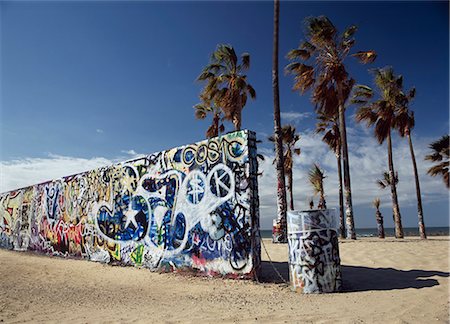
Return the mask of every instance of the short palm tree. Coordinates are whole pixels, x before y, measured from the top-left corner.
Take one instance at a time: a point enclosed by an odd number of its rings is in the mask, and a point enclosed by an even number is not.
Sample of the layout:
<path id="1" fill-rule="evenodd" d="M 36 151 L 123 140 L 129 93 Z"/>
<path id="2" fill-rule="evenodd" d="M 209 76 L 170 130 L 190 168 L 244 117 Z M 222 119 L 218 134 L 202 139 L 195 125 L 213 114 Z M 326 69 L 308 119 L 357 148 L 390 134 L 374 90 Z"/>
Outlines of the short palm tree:
<path id="1" fill-rule="evenodd" d="M 210 64 L 205 67 L 197 79 L 199 81 L 205 81 L 206 85 L 202 93 L 205 97 L 209 98 L 223 111 L 225 120 L 229 120 L 233 123 L 235 130 L 240 130 L 242 121 L 242 111 L 246 104 L 248 96 L 253 99 L 257 98 L 254 88 L 247 82 L 247 77 L 244 73 L 250 66 L 250 55 L 246 53 L 241 54 L 241 61 L 240 63 L 234 49 L 231 45 L 219 44 L 211 56 Z"/>
<path id="2" fill-rule="evenodd" d="M 354 35 L 357 30 L 357 26 L 350 26 L 341 34 L 326 16 L 310 17 L 305 20 L 307 41 L 302 42 L 297 49 L 291 50 L 287 56 L 292 62 L 286 68 L 287 72 L 294 75 L 294 84 L 293 89 L 302 93 L 313 88 L 312 100 L 318 110 L 334 109 L 338 106 L 339 125 L 342 153 L 344 180 L 347 229 L 347 238 L 357 239 L 354 229 L 353 209 L 351 195 L 350 172 L 345 121 L 345 104 L 354 82 L 349 76 L 344 63 L 355 43 Z M 360 62 L 364 64 L 373 62 L 376 57 L 375 51 L 361 51 L 350 55 L 358 58 Z M 304 64 L 311 60 L 311 65 Z"/>
<path id="3" fill-rule="evenodd" d="M 375 207 L 376 211 L 376 218 L 378 233 L 378 237 L 381 238 L 385 238 L 385 235 L 383 221 L 383 217 L 380 211 L 380 202 L 381 204 L 380 198 L 375 198 L 373 201 L 373 206 Z"/>
<path id="4" fill-rule="evenodd" d="M 309 180 L 313 188 L 314 194 L 320 196 L 318 204 L 318 209 L 326 209 L 326 204 L 324 190 L 323 181 L 325 177 L 323 172 L 316 163 L 315 163 L 309 172 Z"/>
<path id="5" fill-rule="evenodd" d="M 281 135 L 283 146 L 284 173 L 287 178 L 287 189 L 289 193 L 290 201 L 290 210 L 294 210 L 293 187 L 293 155 L 300 155 L 301 151 L 300 148 L 295 148 L 296 143 L 300 140 L 300 135 L 296 133 L 295 127 L 291 125 L 284 125 L 281 130 Z M 269 141 L 275 142 L 275 136 L 273 135 L 269 137 Z"/>
<path id="6" fill-rule="evenodd" d="M 441 175 L 445 184 L 447 188 L 450 188 L 449 175 L 449 165 L 450 161 L 449 156 L 449 135 L 444 135 L 438 140 L 430 144 L 429 147 L 432 151 L 432 153 L 426 156 L 425 160 L 436 162 L 438 163 L 429 169 L 427 173 L 432 176 Z"/>
<path id="7" fill-rule="evenodd" d="M 391 130 L 396 128 L 398 123 L 399 114 L 404 105 L 402 89 L 399 86 L 403 77 L 395 75 L 391 66 L 386 68 L 373 70 L 375 77 L 375 84 L 379 91 L 378 100 L 373 100 L 375 92 L 372 88 L 362 85 L 356 87 L 352 101 L 360 106 L 355 115 L 356 121 L 361 122 L 366 122 L 368 127 L 374 126 L 374 134 L 380 145 L 387 139 L 389 176 L 391 189 L 396 238 L 404 238 L 399 204 L 398 201 L 396 185 L 394 178 L 395 173 L 393 160 Z"/>
<path id="8" fill-rule="evenodd" d="M 385 172 L 387 171 L 383 172 L 382 178 L 377 180 L 376 182 L 379 188 L 384 190 L 384 189 L 392 187 L 391 186 L 391 181 L 389 172 Z M 399 181 L 398 175 L 397 171 L 394 176 L 394 184 L 397 185 Z M 395 215 L 393 215 L 393 220 L 395 224 Z"/>
<path id="9" fill-rule="evenodd" d="M 207 96 L 201 93 L 200 98 L 202 102 L 194 106 L 195 112 L 195 117 L 201 120 L 206 119 L 207 115 L 212 114 L 213 118 L 212 123 L 208 128 L 206 132 L 206 137 L 209 138 L 216 137 L 225 130 L 223 122 L 222 111 L 211 99 L 206 97 Z"/>
<path id="10" fill-rule="evenodd" d="M 339 183 L 339 198 L 340 220 L 340 234 L 341 238 L 345 238 L 345 229 L 344 206 L 343 200 L 342 179 L 341 152 L 340 135 L 338 117 L 337 110 L 336 108 L 335 112 L 328 115 L 323 111 L 317 111 L 317 117 L 318 121 L 316 125 L 316 133 L 323 133 L 322 141 L 325 142 L 334 153 L 336 157 L 337 163 L 337 168 Z"/>

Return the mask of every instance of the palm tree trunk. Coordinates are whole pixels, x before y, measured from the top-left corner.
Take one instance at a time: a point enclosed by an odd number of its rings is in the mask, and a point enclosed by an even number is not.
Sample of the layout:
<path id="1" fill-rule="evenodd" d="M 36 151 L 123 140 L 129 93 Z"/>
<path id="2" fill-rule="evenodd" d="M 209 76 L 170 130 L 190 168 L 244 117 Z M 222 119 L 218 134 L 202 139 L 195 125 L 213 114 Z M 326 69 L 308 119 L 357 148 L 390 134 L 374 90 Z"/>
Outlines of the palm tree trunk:
<path id="1" fill-rule="evenodd" d="M 219 114 L 214 114 L 213 120 L 214 128 L 214 137 L 217 137 L 219 134 L 219 122 L 220 118 Z"/>
<path id="2" fill-rule="evenodd" d="M 287 240 L 286 211 L 287 207 L 286 196 L 285 179 L 284 170 L 283 151 L 281 133 L 280 108 L 278 74 L 278 64 L 279 20 L 279 0 L 274 0 L 274 22 L 273 45 L 272 80 L 274 104 L 274 129 L 275 139 L 276 167 L 278 187 L 277 188 L 277 219 L 280 224 L 282 235 L 281 241 L 286 242 Z"/>
<path id="3" fill-rule="evenodd" d="M 320 200 L 319 205 L 320 205 L 319 209 L 326 209 L 326 203 L 324 195 L 324 194 L 323 190 L 320 194 Z"/>
<path id="4" fill-rule="evenodd" d="M 293 192 L 293 171 L 291 170 L 289 170 L 287 175 L 288 179 L 288 185 L 290 200 L 290 210 L 294 210 Z"/>
<path id="5" fill-rule="evenodd" d="M 337 88 L 338 92 L 339 100 L 339 125 L 341 145 L 342 149 L 343 171 L 344 178 L 345 198 L 345 210 L 346 216 L 347 234 L 347 238 L 356 240 L 356 234 L 354 226 L 354 222 L 352 202 L 351 191 L 350 173 L 349 166 L 348 151 L 346 134 L 345 111 L 344 105 L 342 97 L 342 86 L 338 84 Z"/>
<path id="6" fill-rule="evenodd" d="M 344 210 L 343 199 L 342 178 L 342 174 L 341 157 L 340 152 L 336 154 L 338 172 L 339 184 L 338 183 L 339 190 L 339 201 L 340 221 L 340 236 L 341 238 L 345 238 L 345 225 Z"/>
<path id="7" fill-rule="evenodd" d="M 401 219 L 400 209 L 399 207 L 396 187 L 395 178 L 394 166 L 393 161 L 392 150 L 392 146 L 391 131 L 389 130 L 387 138 L 388 142 L 388 154 L 389 174 L 391 189 L 392 200 L 393 206 L 393 210 L 395 226 L 395 232 L 396 238 L 402 238 L 404 237 Z"/>
<path id="8" fill-rule="evenodd" d="M 234 115 L 233 114 L 232 122 L 234 126 L 235 130 L 234 128 L 235 131 L 241 130 L 242 113 L 242 109 L 237 109 Z"/>
<path id="9" fill-rule="evenodd" d="M 383 222 L 383 218 L 380 211 L 378 209 L 376 212 L 376 217 L 378 232 L 378 237 L 381 238 L 385 238 L 385 235 Z"/>
<path id="10" fill-rule="evenodd" d="M 409 129 L 407 132 L 407 136 L 409 143 L 410 150 L 413 166 L 415 179 L 416 191 L 417 199 L 418 217 L 418 221 L 419 231 L 421 239 L 425 239 L 427 238 L 426 233 L 423 216 L 422 202 L 421 197 L 419 178 L 417 168 L 415 156 L 411 137 Z"/>

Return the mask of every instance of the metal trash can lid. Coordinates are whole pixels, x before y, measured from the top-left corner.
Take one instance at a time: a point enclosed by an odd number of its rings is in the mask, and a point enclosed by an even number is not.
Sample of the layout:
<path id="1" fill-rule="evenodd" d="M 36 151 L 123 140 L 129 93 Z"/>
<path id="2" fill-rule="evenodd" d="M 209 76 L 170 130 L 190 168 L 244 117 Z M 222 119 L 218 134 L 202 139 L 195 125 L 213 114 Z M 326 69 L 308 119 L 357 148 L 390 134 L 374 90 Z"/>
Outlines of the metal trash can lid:
<path id="1" fill-rule="evenodd" d="M 313 231 L 318 231 L 322 230 L 329 229 L 337 230 L 337 226 L 338 222 L 336 215 L 336 209 L 318 209 L 314 210 L 287 211 L 287 224 L 288 234 L 292 234 Z"/>

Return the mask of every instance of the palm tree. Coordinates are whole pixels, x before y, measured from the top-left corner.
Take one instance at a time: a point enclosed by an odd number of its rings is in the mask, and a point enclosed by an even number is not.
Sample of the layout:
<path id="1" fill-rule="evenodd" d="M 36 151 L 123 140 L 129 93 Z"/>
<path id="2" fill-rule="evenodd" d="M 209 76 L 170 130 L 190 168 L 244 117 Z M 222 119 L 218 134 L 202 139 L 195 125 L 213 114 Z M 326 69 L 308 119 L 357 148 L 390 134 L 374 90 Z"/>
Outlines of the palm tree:
<path id="1" fill-rule="evenodd" d="M 306 35 L 307 41 L 302 42 L 298 48 L 290 51 L 287 56 L 292 62 L 286 67 L 286 71 L 294 75 L 295 79 L 293 89 L 302 93 L 313 88 L 312 101 L 320 111 L 338 107 L 339 125 L 342 154 L 344 177 L 347 234 L 348 238 L 356 239 L 356 234 L 354 230 L 354 223 L 351 193 L 350 176 L 345 119 L 345 104 L 354 82 L 347 73 L 344 62 L 349 55 L 351 49 L 355 43 L 354 35 L 357 30 L 357 26 L 351 26 L 339 35 L 337 29 L 326 16 L 306 18 Z M 364 64 L 373 62 L 376 57 L 375 51 L 361 51 L 352 55 Z M 313 65 L 305 65 L 310 60 L 314 60 Z"/>
<path id="2" fill-rule="evenodd" d="M 274 0 L 274 22 L 273 45 L 272 77 L 273 94 L 274 104 L 274 125 L 275 147 L 277 182 L 278 182 L 277 189 L 277 221 L 281 227 L 282 235 L 280 242 L 287 242 L 287 224 L 286 215 L 287 205 L 284 170 L 283 151 L 281 132 L 280 103 L 279 96 L 278 70 L 279 32 L 279 0 Z"/>
<path id="3" fill-rule="evenodd" d="M 212 124 L 208 128 L 206 132 L 206 137 L 208 138 L 217 137 L 221 133 L 223 133 L 225 129 L 223 123 L 222 110 L 214 103 L 212 99 L 206 97 L 206 94 L 201 94 L 200 98 L 202 102 L 194 106 L 195 112 L 195 118 L 202 120 L 206 118 L 208 114 L 213 114 Z"/>
<path id="4" fill-rule="evenodd" d="M 283 146 L 284 174 L 287 178 L 288 183 L 287 186 L 287 190 L 289 191 L 290 201 L 290 210 L 294 210 L 293 189 L 293 154 L 300 155 L 301 151 L 300 148 L 295 148 L 296 142 L 300 139 L 300 135 L 296 133 L 295 127 L 291 125 L 284 125 L 281 130 L 281 135 Z M 269 137 L 270 142 L 275 142 L 275 136 L 273 135 Z"/>
<path id="5" fill-rule="evenodd" d="M 323 172 L 316 163 L 315 163 L 309 172 L 309 180 L 312 185 L 314 192 L 315 195 L 319 194 L 320 196 L 319 202 L 318 205 L 318 209 L 326 209 L 326 203 L 325 199 L 323 181 L 325 177 Z"/>
<path id="6" fill-rule="evenodd" d="M 316 133 L 324 133 L 322 141 L 326 143 L 329 147 L 335 154 L 337 162 L 337 167 L 339 183 L 339 197 L 340 219 L 340 234 L 341 238 L 345 238 L 345 229 L 344 206 L 343 201 L 342 178 L 341 153 L 340 136 L 338 116 L 337 111 L 333 115 L 328 115 L 323 111 L 318 111 L 318 117 L 317 115 L 318 122 L 316 125 Z"/>
<path id="7" fill-rule="evenodd" d="M 250 66 L 250 56 L 247 52 L 242 54 L 240 64 L 234 49 L 231 45 L 219 44 L 216 49 L 211 55 L 210 64 L 206 66 L 197 79 L 199 81 L 206 81 L 206 85 L 202 94 L 207 98 L 209 98 L 223 111 L 225 119 L 232 121 L 235 130 L 240 130 L 242 120 L 241 116 L 243 108 L 246 104 L 248 96 L 254 100 L 256 97 L 256 93 L 253 87 L 247 81 L 247 77 L 243 72 L 247 70 Z"/>
<path id="8" fill-rule="evenodd" d="M 384 190 L 385 189 L 389 187 L 391 187 L 391 181 L 389 172 L 384 171 L 383 174 L 382 178 L 377 180 L 376 182 L 379 188 Z M 398 172 L 396 172 L 394 176 L 394 182 L 395 186 L 398 184 L 399 180 L 398 176 Z M 395 224 L 395 216 L 393 213 L 393 220 Z"/>
<path id="9" fill-rule="evenodd" d="M 385 238 L 385 235 L 383 223 L 383 217 L 381 213 L 379 208 L 380 206 L 380 198 L 375 198 L 373 201 L 373 205 L 376 209 L 376 218 L 378 233 L 378 237 L 381 238 Z"/>
<path id="10" fill-rule="evenodd" d="M 373 70 L 375 75 L 375 84 L 379 91 L 379 99 L 371 101 L 375 93 L 370 87 L 362 85 L 357 86 L 354 95 L 353 102 L 361 106 L 357 111 L 355 117 L 358 122 L 365 121 L 369 127 L 374 125 L 374 134 L 380 145 L 387 139 L 388 157 L 389 175 L 393 208 L 396 238 L 404 238 L 400 210 L 398 201 L 396 185 L 394 178 L 395 173 L 393 160 L 391 130 L 397 127 L 399 115 L 404 104 L 403 100 L 404 96 L 399 86 L 403 77 L 395 75 L 391 66 L 386 68 Z"/>
<path id="11" fill-rule="evenodd" d="M 449 165 L 450 161 L 449 156 L 449 135 L 444 135 L 438 140 L 430 144 L 429 147 L 432 151 L 432 153 L 426 156 L 425 159 L 426 160 L 434 162 L 439 162 L 430 168 L 427 173 L 432 176 L 441 175 L 445 184 L 447 188 L 450 188 L 449 175 Z"/>
<path id="12" fill-rule="evenodd" d="M 418 219 L 418 226 L 421 239 L 427 239 L 426 232 L 424 221 L 422 203 L 421 195 L 419 178 L 415 156 L 413 145 L 412 143 L 411 132 L 415 125 L 414 111 L 409 110 L 408 105 L 412 99 L 415 95 L 415 90 L 414 88 L 409 91 L 408 95 L 404 95 L 404 102 L 405 104 L 399 115 L 397 124 L 397 128 L 401 137 L 407 137 L 412 161 L 415 181 L 417 201 Z"/>

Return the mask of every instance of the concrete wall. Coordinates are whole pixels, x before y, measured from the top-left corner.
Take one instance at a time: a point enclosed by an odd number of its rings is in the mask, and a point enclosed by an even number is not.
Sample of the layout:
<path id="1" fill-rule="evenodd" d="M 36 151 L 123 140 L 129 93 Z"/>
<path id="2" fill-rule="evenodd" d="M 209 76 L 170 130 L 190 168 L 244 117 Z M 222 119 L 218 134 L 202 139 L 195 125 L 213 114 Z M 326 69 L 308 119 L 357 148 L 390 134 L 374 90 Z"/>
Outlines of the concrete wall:
<path id="1" fill-rule="evenodd" d="M 187 270 L 209 275 L 250 278 L 255 276 L 260 266 L 260 249 L 256 149 L 254 132 L 240 131 L 209 140 L 149 155 L 145 157 L 1 194 L 0 199 L 0 247 L 22 251 L 29 250 L 58 256 L 83 258 L 101 262 L 140 266 L 157 271 L 178 271 Z"/>

